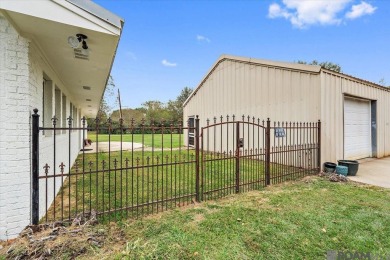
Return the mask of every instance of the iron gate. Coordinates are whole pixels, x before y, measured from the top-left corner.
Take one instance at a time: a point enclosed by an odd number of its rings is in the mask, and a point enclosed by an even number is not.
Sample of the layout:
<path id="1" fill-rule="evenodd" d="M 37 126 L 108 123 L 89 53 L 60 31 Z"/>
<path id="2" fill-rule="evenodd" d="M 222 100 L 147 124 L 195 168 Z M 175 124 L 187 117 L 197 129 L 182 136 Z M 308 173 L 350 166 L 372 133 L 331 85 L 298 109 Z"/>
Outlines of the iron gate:
<path id="1" fill-rule="evenodd" d="M 272 126 L 270 119 L 264 120 L 242 116 L 238 121 L 234 115 L 229 122 L 229 116 L 221 118 L 214 118 L 212 122 L 207 119 L 206 126 L 201 128 L 201 143 L 200 147 L 201 153 L 201 200 L 212 199 L 222 197 L 228 194 L 243 192 L 294 179 L 318 172 L 320 165 L 320 122 L 314 123 L 274 122 Z"/>
<path id="2" fill-rule="evenodd" d="M 245 192 L 318 172 L 320 163 L 320 123 L 301 123 L 271 122 L 244 116 L 239 119 L 235 116 L 204 121 L 206 126 L 200 127 L 199 117 L 185 126 L 167 122 L 125 121 L 120 119 L 116 122 L 110 119 L 104 122 L 96 118 L 93 126 L 87 126 L 85 118 L 75 118 L 69 117 L 64 121 L 54 117 L 51 126 L 39 126 L 39 111 L 35 109 L 32 118 L 32 225 L 40 222 L 65 221 L 95 215 L 100 218 L 108 220 L 154 213 L 199 201 L 219 198 L 231 193 Z M 189 132 L 195 147 L 185 146 L 184 139 L 189 137 Z M 89 145 L 88 139 L 94 137 L 93 144 Z"/>

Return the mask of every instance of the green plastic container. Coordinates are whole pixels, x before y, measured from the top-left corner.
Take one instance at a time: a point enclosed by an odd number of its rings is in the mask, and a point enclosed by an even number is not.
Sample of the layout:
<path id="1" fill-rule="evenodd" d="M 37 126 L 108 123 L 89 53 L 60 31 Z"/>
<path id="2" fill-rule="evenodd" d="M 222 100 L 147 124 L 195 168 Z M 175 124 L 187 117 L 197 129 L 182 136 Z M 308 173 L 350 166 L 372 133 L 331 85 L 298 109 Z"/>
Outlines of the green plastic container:
<path id="1" fill-rule="evenodd" d="M 338 160 L 338 164 L 341 166 L 346 166 L 348 169 L 348 175 L 351 176 L 355 176 L 357 174 L 359 166 L 359 162 L 355 160 Z"/>
<path id="2" fill-rule="evenodd" d="M 323 171 L 326 173 L 331 173 L 335 172 L 335 171 L 337 164 L 330 162 L 325 162 L 323 165 Z"/>
<path id="3" fill-rule="evenodd" d="M 337 166 L 336 167 L 336 173 L 340 175 L 347 176 L 348 172 L 348 168 L 347 166 L 343 166 L 339 165 Z"/>

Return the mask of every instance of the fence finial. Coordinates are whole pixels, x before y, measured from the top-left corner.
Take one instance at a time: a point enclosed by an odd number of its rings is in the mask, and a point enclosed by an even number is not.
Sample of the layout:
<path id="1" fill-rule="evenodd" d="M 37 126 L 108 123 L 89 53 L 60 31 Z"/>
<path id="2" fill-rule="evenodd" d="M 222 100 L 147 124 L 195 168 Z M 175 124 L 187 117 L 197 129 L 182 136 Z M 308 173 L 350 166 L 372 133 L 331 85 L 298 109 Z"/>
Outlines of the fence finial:
<path id="1" fill-rule="evenodd" d="M 53 126 L 55 126 L 57 121 L 58 120 L 56 116 L 54 115 L 55 116 L 51 119 L 52 121 Z"/>
<path id="2" fill-rule="evenodd" d="M 68 122 L 68 126 L 71 127 L 72 123 L 73 120 L 71 116 L 70 116 L 67 118 Z"/>

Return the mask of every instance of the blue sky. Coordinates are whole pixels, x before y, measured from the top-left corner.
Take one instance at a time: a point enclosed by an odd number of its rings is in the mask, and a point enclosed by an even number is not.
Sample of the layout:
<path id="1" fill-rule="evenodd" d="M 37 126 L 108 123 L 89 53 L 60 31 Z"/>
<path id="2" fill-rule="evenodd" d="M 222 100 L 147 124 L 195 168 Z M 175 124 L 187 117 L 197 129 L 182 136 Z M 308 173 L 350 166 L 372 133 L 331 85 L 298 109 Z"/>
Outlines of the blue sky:
<path id="1" fill-rule="evenodd" d="M 95 0 L 95 2 L 125 19 L 125 25 L 112 72 L 116 85 L 120 88 L 121 94 L 122 106 L 134 108 L 149 100 L 159 100 L 165 102 L 176 97 L 185 86 L 193 88 L 197 86 L 203 77 L 220 55 L 226 54 L 289 62 L 300 60 L 310 61 L 314 59 L 321 61 L 331 61 L 341 65 L 343 72 L 366 80 L 378 83 L 382 78 L 390 86 L 390 2 L 386 0 L 377 1 L 345 0 L 242 0 L 232 1 L 212 0 L 172 1 Z"/>

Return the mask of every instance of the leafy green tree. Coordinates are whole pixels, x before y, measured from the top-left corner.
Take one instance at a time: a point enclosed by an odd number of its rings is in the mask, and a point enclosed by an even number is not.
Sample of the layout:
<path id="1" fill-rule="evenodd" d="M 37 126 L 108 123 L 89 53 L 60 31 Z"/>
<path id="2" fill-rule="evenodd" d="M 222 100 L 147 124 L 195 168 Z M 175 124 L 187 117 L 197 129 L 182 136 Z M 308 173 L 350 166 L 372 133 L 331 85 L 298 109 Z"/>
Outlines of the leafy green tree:
<path id="1" fill-rule="evenodd" d="M 323 68 L 331 70 L 338 72 L 342 72 L 341 67 L 341 66 L 335 63 L 326 61 L 324 62 L 318 62 L 317 60 L 313 60 L 313 61 L 309 63 L 305 61 L 298 60 L 297 63 L 300 64 L 317 65 L 321 66 Z"/>
<path id="2" fill-rule="evenodd" d="M 122 117 L 124 125 L 127 126 L 131 125 L 133 119 L 135 124 L 139 124 L 146 116 L 146 110 L 142 108 L 138 108 L 134 109 L 130 108 L 124 108 L 126 109 L 122 109 Z M 118 110 L 116 110 L 112 112 L 111 117 L 112 120 L 115 121 L 119 122 L 120 116 L 120 111 Z"/>
<path id="3" fill-rule="evenodd" d="M 181 123 L 183 115 L 183 105 L 192 92 L 191 88 L 185 86 L 175 100 L 170 100 L 166 103 L 156 100 L 145 101 L 142 105 L 142 107 L 133 109 L 131 108 L 122 109 L 122 117 L 125 126 L 129 126 L 131 124 L 131 120 L 134 119 L 135 124 L 139 125 L 144 118 L 145 124 L 148 125 L 152 123 L 159 124 L 163 121 L 165 121 L 167 125 Z M 110 116 L 112 120 L 112 124 L 119 125 L 120 113 L 120 109 L 112 110 L 117 101 L 115 97 L 116 91 L 115 93 L 116 87 L 112 77 L 110 76 L 104 96 L 101 102 L 98 117 L 100 120 L 100 125 L 104 125 Z M 88 125 L 93 128 L 95 127 L 95 119 L 89 119 Z"/>
<path id="4" fill-rule="evenodd" d="M 152 101 L 147 101 L 142 104 L 142 106 L 146 111 L 146 119 L 148 123 L 152 122 L 153 121 L 158 122 L 163 120 L 167 121 L 171 121 L 173 119 L 170 112 L 167 110 L 166 106 L 163 102 L 155 100 L 150 100 Z"/>
<path id="5" fill-rule="evenodd" d="M 183 105 L 184 103 L 191 94 L 192 93 L 192 89 L 188 87 L 186 87 L 182 89 L 180 94 L 177 96 L 176 100 L 169 100 L 167 104 L 167 109 L 171 115 L 172 118 L 174 122 L 180 122 L 182 121 L 183 113 Z"/>
<path id="6" fill-rule="evenodd" d="M 188 87 L 184 87 L 181 91 L 180 95 L 176 98 L 176 102 L 178 102 L 181 106 L 181 111 L 183 111 L 182 107 L 183 107 L 184 102 L 186 101 L 193 91 L 192 89 Z"/>

